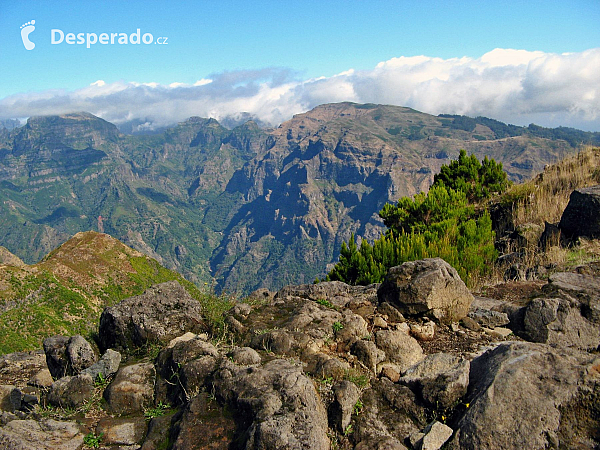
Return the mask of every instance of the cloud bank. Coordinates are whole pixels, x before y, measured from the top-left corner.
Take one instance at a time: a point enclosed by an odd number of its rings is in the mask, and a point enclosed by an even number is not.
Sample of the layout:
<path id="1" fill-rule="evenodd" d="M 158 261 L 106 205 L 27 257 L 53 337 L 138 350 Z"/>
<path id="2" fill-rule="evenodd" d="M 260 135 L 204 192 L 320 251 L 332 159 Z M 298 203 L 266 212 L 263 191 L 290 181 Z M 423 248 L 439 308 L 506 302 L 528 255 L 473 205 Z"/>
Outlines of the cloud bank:
<path id="1" fill-rule="evenodd" d="M 87 111 L 116 124 L 135 121 L 147 128 L 168 126 L 192 116 L 212 117 L 218 120 L 248 113 L 269 124 L 276 125 L 290 118 L 294 114 L 304 112 L 322 103 L 349 101 L 361 103 L 378 103 L 406 106 L 432 114 L 447 113 L 489 117 L 523 126 L 532 122 L 545 126 L 570 126 L 600 132 L 600 47 L 578 53 L 553 54 L 536 51 L 496 49 L 478 58 L 467 57 L 446 59 L 425 56 L 399 57 L 379 63 L 373 70 L 356 71 L 351 69 L 334 76 L 302 80 L 289 69 L 275 68 L 217 73 L 191 84 L 174 82 L 167 85 L 124 81 L 109 83 L 99 80 L 84 88 L 75 90 L 57 90 L 11 95 L 0 100 L 0 119 L 81 111 Z"/>

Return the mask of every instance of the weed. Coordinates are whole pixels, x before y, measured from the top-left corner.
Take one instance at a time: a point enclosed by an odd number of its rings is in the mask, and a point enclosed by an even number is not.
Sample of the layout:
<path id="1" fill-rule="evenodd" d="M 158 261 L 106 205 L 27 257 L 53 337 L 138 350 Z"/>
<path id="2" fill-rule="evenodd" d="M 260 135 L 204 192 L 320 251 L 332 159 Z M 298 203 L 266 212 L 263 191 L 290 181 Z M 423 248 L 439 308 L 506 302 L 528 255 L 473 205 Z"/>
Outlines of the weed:
<path id="1" fill-rule="evenodd" d="M 84 436 L 84 444 L 86 447 L 93 448 L 99 448 L 103 433 L 98 434 L 100 435 L 95 435 L 95 434 L 91 432 Z"/>
<path id="2" fill-rule="evenodd" d="M 366 375 L 359 372 L 355 369 L 349 369 L 346 373 L 346 379 L 352 382 L 357 385 L 360 389 L 362 389 L 369 385 L 370 378 Z"/>
<path id="3" fill-rule="evenodd" d="M 170 409 L 170 405 L 159 402 L 157 406 L 153 408 L 147 408 L 144 412 L 144 416 L 146 420 L 150 420 L 156 417 L 159 417 L 165 415 L 166 411 Z"/>
<path id="4" fill-rule="evenodd" d="M 352 425 L 353 424 L 350 424 L 345 428 L 343 433 L 345 437 L 349 436 L 350 435 L 354 432 Z"/>
<path id="5" fill-rule="evenodd" d="M 364 407 L 364 406 L 360 399 L 357 401 L 353 407 L 353 414 L 355 415 L 359 415 L 362 411 Z"/>
<path id="6" fill-rule="evenodd" d="M 334 309 L 335 307 L 331 302 L 325 299 L 317 299 L 316 302 L 317 303 L 321 305 L 329 308 Z"/>
<path id="7" fill-rule="evenodd" d="M 337 321 L 333 323 L 332 328 L 333 326 L 333 331 L 337 333 L 337 332 L 341 331 L 344 327 L 342 323 L 338 321 Z"/>

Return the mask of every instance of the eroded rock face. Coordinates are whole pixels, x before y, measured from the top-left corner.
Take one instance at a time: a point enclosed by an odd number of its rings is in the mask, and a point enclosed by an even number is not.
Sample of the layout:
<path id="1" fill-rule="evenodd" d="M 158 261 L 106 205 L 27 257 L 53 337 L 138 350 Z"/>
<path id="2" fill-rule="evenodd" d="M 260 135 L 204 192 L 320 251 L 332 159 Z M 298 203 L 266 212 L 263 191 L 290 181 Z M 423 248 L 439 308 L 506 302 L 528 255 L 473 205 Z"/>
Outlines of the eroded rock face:
<path id="1" fill-rule="evenodd" d="M 246 443 L 244 448 L 253 449 L 278 449 L 283 448 L 329 450 L 330 443 L 327 434 L 327 415 L 311 380 L 303 374 L 302 367 L 292 364 L 286 360 L 273 360 L 260 367 L 246 368 L 237 366 L 227 360 L 223 360 L 223 365 L 215 375 L 214 387 L 217 394 L 235 409 L 247 422 L 241 423 L 239 432 Z"/>
<path id="2" fill-rule="evenodd" d="M 131 297 L 112 307 L 106 308 L 101 315 L 99 331 L 100 346 L 102 351 L 111 348 L 131 350 L 149 341 L 167 343 L 174 338 L 183 334 L 188 331 L 198 333 L 204 330 L 203 321 L 201 314 L 201 305 L 189 295 L 185 289 L 176 281 L 171 281 L 153 286 L 140 296 Z"/>
<path id="3" fill-rule="evenodd" d="M 570 198 L 569 202 L 561 218 L 559 225 L 562 234 L 569 238 L 575 239 L 579 237 L 584 237 L 592 239 L 600 238 L 600 185 L 591 187 L 578 189 L 572 192 Z"/>
<path id="4" fill-rule="evenodd" d="M 442 322 L 457 322 L 468 314 L 473 297 L 468 289 L 454 268 L 440 258 L 431 258 L 422 260 L 407 262 L 400 266 L 392 267 L 378 291 L 379 302 L 388 302 L 397 308 L 403 315 L 422 315 L 426 314 Z"/>
<path id="5" fill-rule="evenodd" d="M 561 425 L 561 418 L 568 414 L 569 402 L 583 392 L 599 390 L 598 373 L 594 368 L 594 356 L 565 349 L 555 349 L 546 345 L 523 342 L 506 342 L 471 361 L 470 387 L 466 399 L 470 406 L 457 424 L 458 430 L 454 439 L 455 448 L 465 449 L 484 448 L 526 448 L 530 449 L 557 448 L 571 448 L 570 442 L 559 442 L 558 432 Z M 599 425 L 596 420 L 592 425 L 596 430 Z"/>

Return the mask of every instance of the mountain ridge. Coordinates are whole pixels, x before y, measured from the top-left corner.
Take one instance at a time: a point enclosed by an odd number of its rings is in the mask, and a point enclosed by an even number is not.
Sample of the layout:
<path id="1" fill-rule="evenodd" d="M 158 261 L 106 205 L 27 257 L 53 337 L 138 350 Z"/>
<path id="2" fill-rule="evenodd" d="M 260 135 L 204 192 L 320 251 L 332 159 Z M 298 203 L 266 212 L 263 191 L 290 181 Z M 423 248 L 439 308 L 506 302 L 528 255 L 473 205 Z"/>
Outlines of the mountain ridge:
<path id="1" fill-rule="evenodd" d="M 213 119 L 191 118 L 159 134 L 138 136 L 121 134 L 115 126 L 87 113 L 31 118 L 25 126 L 0 134 L 0 243 L 30 264 L 79 231 L 102 230 L 198 283 L 216 283 L 217 290 L 245 293 L 260 287 L 275 289 L 289 283 L 310 282 L 335 260 L 339 247 L 353 232 L 372 240 L 384 229 L 377 213 L 383 204 L 428 188 L 436 172 L 463 148 L 481 158 L 486 155 L 502 162 L 513 180 L 522 180 L 541 170 L 543 166 L 576 151 L 572 140 L 554 139 L 548 129 L 532 130 L 512 126 L 488 119 L 428 115 L 408 108 L 385 105 L 343 103 L 323 105 L 294 117 L 273 130 L 263 130 L 252 120 L 229 130 Z"/>

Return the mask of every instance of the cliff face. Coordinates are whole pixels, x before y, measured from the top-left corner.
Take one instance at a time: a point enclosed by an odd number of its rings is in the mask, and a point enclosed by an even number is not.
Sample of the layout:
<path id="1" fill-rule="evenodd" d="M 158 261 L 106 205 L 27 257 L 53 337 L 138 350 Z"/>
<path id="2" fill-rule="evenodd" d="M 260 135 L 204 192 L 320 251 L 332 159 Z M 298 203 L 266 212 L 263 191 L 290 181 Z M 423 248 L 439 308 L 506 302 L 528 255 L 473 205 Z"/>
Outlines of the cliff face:
<path id="1" fill-rule="evenodd" d="M 86 113 L 30 119 L 25 126 L 0 134 L 0 243 L 28 263 L 33 263 L 76 232 L 88 230 L 105 231 L 195 281 L 217 280 L 217 288 L 244 293 L 259 287 L 276 288 L 288 283 L 311 282 L 315 276 L 325 274 L 327 265 L 334 262 L 342 242 L 353 232 L 368 239 L 376 238 L 383 229 L 377 214 L 383 204 L 428 188 L 436 172 L 463 148 L 482 159 L 485 154 L 503 163 L 512 179 L 523 179 L 575 149 L 566 141 L 540 137 L 516 126 L 506 133 L 499 122 L 470 119 L 473 123 L 452 117 L 435 117 L 402 107 L 343 103 L 321 106 L 297 116 L 268 133 L 250 121 L 229 131 L 214 120 L 194 117 L 161 134 L 150 136 L 124 136 L 111 124 Z"/>

